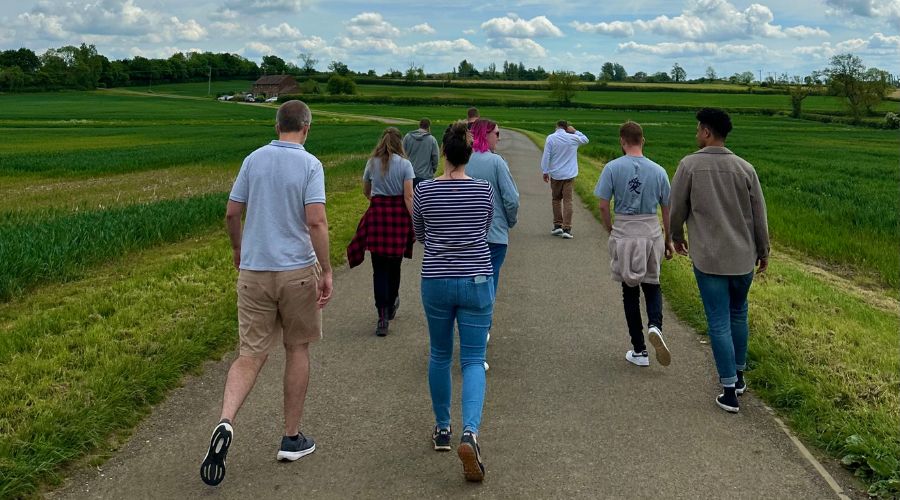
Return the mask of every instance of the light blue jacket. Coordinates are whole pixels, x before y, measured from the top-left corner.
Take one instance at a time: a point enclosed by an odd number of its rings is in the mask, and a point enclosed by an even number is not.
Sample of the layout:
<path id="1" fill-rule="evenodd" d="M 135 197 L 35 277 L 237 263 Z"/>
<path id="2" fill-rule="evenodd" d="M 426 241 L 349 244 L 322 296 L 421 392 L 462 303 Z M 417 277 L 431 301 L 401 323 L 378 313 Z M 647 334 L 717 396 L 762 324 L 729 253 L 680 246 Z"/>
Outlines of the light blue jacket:
<path id="1" fill-rule="evenodd" d="M 493 220 L 487 236 L 488 243 L 508 245 L 508 231 L 516 224 L 519 205 L 519 193 L 507 163 L 500 155 L 490 152 L 473 152 L 469 162 L 466 167 L 466 174 L 474 178 L 486 180 L 490 183 L 493 189 Z"/>

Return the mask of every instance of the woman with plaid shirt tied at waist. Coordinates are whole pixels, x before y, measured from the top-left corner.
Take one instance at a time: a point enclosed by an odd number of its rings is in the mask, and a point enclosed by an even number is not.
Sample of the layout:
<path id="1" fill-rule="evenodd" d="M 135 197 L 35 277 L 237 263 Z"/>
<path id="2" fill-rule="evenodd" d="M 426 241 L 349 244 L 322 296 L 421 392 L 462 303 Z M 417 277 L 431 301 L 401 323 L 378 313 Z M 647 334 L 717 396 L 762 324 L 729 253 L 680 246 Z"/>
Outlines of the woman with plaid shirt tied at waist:
<path id="1" fill-rule="evenodd" d="M 351 268 L 363 262 L 366 249 L 371 253 L 375 304 L 378 314 L 376 335 L 383 336 L 388 334 L 389 320 L 393 319 L 399 306 L 400 267 L 403 257 L 412 258 L 412 247 L 414 240 L 411 216 L 412 208 L 414 171 L 412 165 L 404 156 L 401 132 L 397 128 L 389 127 L 384 132 L 366 165 L 363 177 L 363 192 L 370 201 L 370 206 L 360 221 L 356 234 L 347 249 L 348 262 Z"/>

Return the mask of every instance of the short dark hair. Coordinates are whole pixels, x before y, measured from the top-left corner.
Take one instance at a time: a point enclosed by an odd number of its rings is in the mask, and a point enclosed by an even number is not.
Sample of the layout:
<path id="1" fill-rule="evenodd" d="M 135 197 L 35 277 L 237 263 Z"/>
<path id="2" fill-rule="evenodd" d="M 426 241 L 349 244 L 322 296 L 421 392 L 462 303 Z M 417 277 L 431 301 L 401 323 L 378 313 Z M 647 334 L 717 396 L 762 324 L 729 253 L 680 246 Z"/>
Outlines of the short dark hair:
<path id="1" fill-rule="evenodd" d="M 285 133 L 301 131 L 303 127 L 311 124 L 311 112 L 308 106 L 304 102 L 297 100 L 291 100 L 282 104 L 279 108 L 276 115 L 276 122 L 280 132 Z"/>
<path id="2" fill-rule="evenodd" d="M 558 128 L 566 129 L 569 125 L 567 121 L 565 120 L 558 120 L 556 124 Z"/>
<path id="3" fill-rule="evenodd" d="M 443 135 L 442 142 L 442 147 L 444 155 L 451 165 L 458 167 L 468 163 L 472 153 L 471 134 L 468 129 L 466 122 L 462 121 L 458 121 L 448 126 Z"/>
<path id="4" fill-rule="evenodd" d="M 431 121 L 427 118 L 422 118 L 419 123 L 419 127 L 424 130 L 426 130 L 430 129 L 431 123 Z"/>
<path id="5" fill-rule="evenodd" d="M 620 137 L 624 140 L 626 144 L 634 146 L 641 145 L 642 140 L 644 137 L 642 127 L 637 123 L 633 121 L 627 121 L 621 125 L 619 132 Z"/>
<path id="6" fill-rule="evenodd" d="M 717 137 L 724 140 L 733 128 L 730 118 L 727 112 L 717 108 L 703 108 L 696 113 L 696 118 L 700 125 L 707 128 Z"/>
<path id="7" fill-rule="evenodd" d="M 476 118 L 480 116 L 478 109 L 475 107 L 469 107 L 467 111 L 467 118 L 469 119 Z"/>

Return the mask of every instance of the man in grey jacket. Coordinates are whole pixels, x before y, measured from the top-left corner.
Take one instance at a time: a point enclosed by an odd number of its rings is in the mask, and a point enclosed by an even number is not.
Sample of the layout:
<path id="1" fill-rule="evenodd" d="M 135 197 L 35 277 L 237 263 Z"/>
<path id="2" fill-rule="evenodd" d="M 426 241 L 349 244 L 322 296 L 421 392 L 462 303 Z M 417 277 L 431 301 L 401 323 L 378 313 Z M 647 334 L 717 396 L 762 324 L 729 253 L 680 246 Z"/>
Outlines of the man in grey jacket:
<path id="1" fill-rule="evenodd" d="M 767 269 L 770 250 L 765 202 L 757 174 L 753 166 L 725 147 L 725 140 L 732 127 L 728 114 L 716 108 L 704 108 L 697 113 L 697 144 L 701 149 L 682 160 L 673 178 L 670 202 L 670 226 L 675 249 L 679 254 L 688 255 L 688 243 L 685 239 L 683 226 L 687 222 L 694 272 L 707 318 L 709 338 L 723 391 L 716 399 L 717 406 L 733 414 L 739 411 L 738 396 L 747 389 L 743 374 L 746 364 L 749 329 L 747 317 L 748 307 L 747 298 L 756 267 L 759 274 Z"/>
<path id="2" fill-rule="evenodd" d="M 430 133 L 430 120 L 424 117 L 419 123 L 419 128 L 406 134 L 402 142 L 403 149 L 413 166 L 415 177 L 413 180 L 414 187 L 421 181 L 433 178 L 439 163 L 439 153 L 437 141 Z"/>

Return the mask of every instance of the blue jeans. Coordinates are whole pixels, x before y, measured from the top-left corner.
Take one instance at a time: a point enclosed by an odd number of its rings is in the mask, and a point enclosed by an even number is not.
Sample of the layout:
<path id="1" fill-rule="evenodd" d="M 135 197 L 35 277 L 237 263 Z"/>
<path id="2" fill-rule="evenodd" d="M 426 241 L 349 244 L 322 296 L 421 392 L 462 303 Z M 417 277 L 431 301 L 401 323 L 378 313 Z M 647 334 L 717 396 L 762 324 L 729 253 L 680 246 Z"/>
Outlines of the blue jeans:
<path id="1" fill-rule="evenodd" d="M 500 270 L 505 260 L 508 245 L 504 244 L 494 243 L 489 242 L 488 245 L 490 253 L 493 270 L 493 290 L 495 298 L 498 286 Z"/>
<path id="2" fill-rule="evenodd" d="M 748 274 L 735 276 L 706 274 L 694 267 L 694 272 L 707 319 L 710 342 L 720 381 L 724 385 L 734 384 L 737 380 L 736 370 L 745 370 L 749 332 L 747 315 L 748 309 L 747 298 L 754 274 L 751 270 Z"/>
<path id="3" fill-rule="evenodd" d="M 452 362 L 454 338 L 454 323 L 457 323 L 460 339 L 460 360 L 462 376 L 462 421 L 464 429 L 477 434 L 480 425 L 486 384 L 484 367 L 487 331 L 491 323 L 493 308 L 493 279 L 489 276 L 459 278 L 434 278 L 422 279 L 421 295 L 430 335 L 429 385 L 436 425 L 441 428 L 450 428 L 451 378 L 450 366 Z"/>

